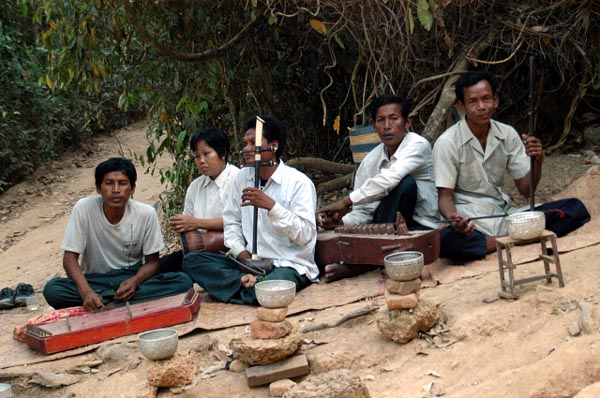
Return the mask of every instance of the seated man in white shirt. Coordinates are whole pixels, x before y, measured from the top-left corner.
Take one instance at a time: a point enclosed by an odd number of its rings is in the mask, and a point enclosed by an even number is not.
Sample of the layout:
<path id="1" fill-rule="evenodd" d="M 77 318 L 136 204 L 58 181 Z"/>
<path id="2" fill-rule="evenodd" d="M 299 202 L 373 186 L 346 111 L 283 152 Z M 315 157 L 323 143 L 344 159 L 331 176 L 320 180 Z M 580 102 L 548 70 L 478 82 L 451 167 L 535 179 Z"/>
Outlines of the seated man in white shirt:
<path id="1" fill-rule="evenodd" d="M 76 204 L 71 215 L 61 247 L 64 251 L 63 264 L 68 278 L 59 277 L 53 278 L 45 285 L 43 293 L 49 305 L 56 309 L 82 305 L 87 312 L 100 309 L 110 302 L 137 302 L 185 292 L 192 287 L 192 281 L 186 274 L 179 272 L 159 274 L 159 251 L 165 246 L 157 214 L 152 206 L 131 199 L 136 187 L 137 174 L 132 161 L 122 158 L 111 158 L 100 163 L 95 170 L 95 182 L 98 195 L 80 199 Z"/>
<path id="2" fill-rule="evenodd" d="M 374 223 L 396 223 L 396 212 L 400 212 L 410 230 L 425 229 L 433 229 L 437 227 L 437 192 L 435 187 L 431 146 L 428 140 L 417 134 L 409 131 L 410 123 L 409 116 L 410 106 L 407 100 L 401 96 L 385 94 L 377 98 L 372 105 L 372 117 L 374 128 L 382 143 L 369 152 L 360 165 L 355 177 L 354 190 L 349 195 L 334 203 L 318 210 L 318 217 L 323 228 L 330 229 L 338 225 L 350 225 Z M 329 282 L 368 271 L 375 267 L 363 266 L 352 266 L 344 264 L 329 264 L 325 266 L 323 280 Z"/>
<path id="3" fill-rule="evenodd" d="M 280 159 L 286 144 L 285 126 L 273 116 L 265 115 L 260 117 L 265 121 L 263 130 L 259 188 L 255 187 L 255 167 L 247 167 L 241 170 L 232 184 L 232 190 L 227 199 L 223 215 L 225 244 L 230 250 L 229 255 L 205 252 L 193 252 L 184 256 L 183 270 L 212 296 L 220 301 L 241 304 L 258 305 L 254 285 L 260 280 L 283 279 L 293 281 L 299 291 L 318 279 L 318 269 L 314 260 L 314 251 L 316 240 L 316 190 L 311 180 L 301 172 L 284 164 Z M 252 256 L 254 229 L 253 216 L 255 207 L 259 209 L 256 232 L 257 254 L 260 258 L 272 261 L 273 269 L 268 275 L 258 277 L 247 271 L 241 271 L 238 263 L 247 264 Z M 255 154 L 256 117 L 252 117 L 244 122 L 245 133 L 243 154 L 246 164 L 254 166 Z"/>

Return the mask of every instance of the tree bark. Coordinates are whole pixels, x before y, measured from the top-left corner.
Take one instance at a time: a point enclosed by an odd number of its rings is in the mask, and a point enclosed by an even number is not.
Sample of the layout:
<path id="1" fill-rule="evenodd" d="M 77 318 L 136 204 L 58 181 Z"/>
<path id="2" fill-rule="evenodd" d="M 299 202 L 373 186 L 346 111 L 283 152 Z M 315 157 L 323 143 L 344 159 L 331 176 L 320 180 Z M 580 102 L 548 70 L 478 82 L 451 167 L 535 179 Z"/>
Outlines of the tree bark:
<path id="1" fill-rule="evenodd" d="M 298 168 L 318 170 L 323 172 L 335 174 L 349 174 L 353 173 L 356 169 L 355 165 L 347 164 L 343 164 L 334 162 L 319 158 L 307 157 L 300 157 L 298 158 L 293 158 L 286 162 L 290 166 Z"/>

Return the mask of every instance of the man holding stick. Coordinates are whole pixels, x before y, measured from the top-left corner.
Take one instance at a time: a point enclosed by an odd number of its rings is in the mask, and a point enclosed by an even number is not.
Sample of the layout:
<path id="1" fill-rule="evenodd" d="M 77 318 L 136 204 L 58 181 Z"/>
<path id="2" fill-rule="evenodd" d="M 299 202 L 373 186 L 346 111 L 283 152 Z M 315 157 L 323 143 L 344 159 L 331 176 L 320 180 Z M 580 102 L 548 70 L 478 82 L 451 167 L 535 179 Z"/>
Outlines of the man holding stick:
<path id="1" fill-rule="evenodd" d="M 515 129 L 492 119 L 499 104 L 498 78 L 491 71 L 477 70 L 468 72 L 458 79 L 455 86 L 458 110 L 465 114 L 464 118 L 451 127 L 439 137 L 433 148 L 434 166 L 440 213 L 451 222 L 449 227 L 442 231 L 440 257 L 462 262 L 480 259 L 496 249 L 495 237 L 507 234 L 504 217 L 471 220 L 475 217 L 494 214 L 509 214 L 525 210 L 513 206 L 508 195 L 502 189 L 504 175 L 507 171 L 513 179 L 519 192 L 526 198 L 530 198 L 531 190 L 535 190 L 542 174 L 544 155 L 541 140 L 531 135 L 519 135 Z M 590 216 L 580 199 L 571 198 L 543 204 L 534 208 L 545 213 L 546 229 L 562 236 L 578 228 L 590 220 Z M 535 164 L 534 170 L 530 169 L 530 164 Z M 530 163 L 530 157 L 534 157 L 535 161 Z M 532 171 L 535 178 L 531 178 Z"/>
<path id="2" fill-rule="evenodd" d="M 282 279 L 294 281 L 299 291 L 318 279 L 318 269 L 314 261 L 314 251 L 316 240 L 316 221 L 314 216 L 316 208 L 316 191 L 314 185 L 306 175 L 284 164 L 280 159 L 286 144 L 285 126 L 277 119 L 269 115 L 263 115 L 259 118 L 255 116 L 246 120 L 243 127 L 245 131 L 243 153 L 247 167 L 240 171 L 232 185 L 223 215 L 225 244 L 230 250 L 227 255 L 203 252 L 193 252 L 184 257 L 183 270 L 212 296 L 223 302 L 258 305 L 253 285 L 260 280 Z M 272 263 L 273 267 L 270 273 L 258 276 L 249 271 L 259 256 L 262 262 Z M 255 174 L 258 153 L 259 165 L 258 180 Z M 256 150 L 256 141 L 260 143 L 260 151 Z M 254 218 L 255 208 L 258 212 Z"/>

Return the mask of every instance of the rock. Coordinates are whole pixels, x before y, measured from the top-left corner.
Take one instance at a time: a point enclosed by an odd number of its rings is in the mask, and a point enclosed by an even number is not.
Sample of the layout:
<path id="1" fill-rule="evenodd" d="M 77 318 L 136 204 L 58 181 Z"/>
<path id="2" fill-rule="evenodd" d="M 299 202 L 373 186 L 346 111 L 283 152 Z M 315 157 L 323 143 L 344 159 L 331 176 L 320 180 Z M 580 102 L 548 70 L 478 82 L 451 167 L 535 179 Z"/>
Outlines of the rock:
<path id="1" fill-rule="evenodd" d="M 286 316 L 288 311 L 288 307 L 278 308 L 273 308 L 257 307 L 256 311 L 257 317 L 260 320 L 270 322 L 280 322 L 284 320 Z"/>
<path id="2" fill-rule="evenodd" d="M 594 328 L 594 324 L 592 316 L 592 309 L 590 304 L 582 301 L 578 304 L 581 310 L 581 324 L 583 329 L 586 333 L 590 333 Z"/>
<path id="3" fill-rule="evenodd" d="M 310 365 L 311 374 L 320 374 L 337 369 L 351 369 L 359 366 L 358 362 L 360 358 L 358 358 L 350 352 L 343 352 L 337 351 L 335 352 L 323 352 L 307 353 L 307 357 Z"/>
<path id="4" fill-rule="evenodd" d="M 235 338 L 230 341 L 229 347 L 233 352 L 235 358 L 248 364 L 249 365 L 270 364 L 286 358 L 294 354 L 300 347 L 303 343 L 303 336 L 298 333 L 293 333 L 283 338 L 266 340 L 256 339 L 250 339 L 246 337 L 240 338 Z"/>
<path id="5" fill-rule="evenodd" d="M 390 310 L 408 309 L 412 309 L 417 307 L 419 302 L 418 298 L 418 294 L 414 293 L 407 295 L 401 295 L 387 292 L 386 290 L 385 295 L 387 307 Z"/>
<path id="6" fill-rule="evenodd" d="M 416 292 L 421 289 L 421 279 L 417 278 L 409 281 L 396 281 L 388 278 L 385 282 L 385 289 L 391 293 L 402 295 L 408 295 Z"/>
<path id="7" fill-rule="evenodd" d="M 284 398 L 372 398 L 366 386 L 358 376 L 352 374 L 348 369 L 338 369 L 323 374 L 310 376 L 305 380 L 294 386 L 283 395 Z"/>
<path id="8" fill-rule="evenodd" d="M 274 382 L 269 385 L 269 389 L 271 396 L 275 397 L 279 397 L 284 395 L 287 391 L 297 384 L 293 381 L 289 379 L 283 379 Z"/>
<path id="9" fill-rule="evenodd" d="M 45 372 L 36 372 L 29 380 L 29 384 L 35 384 L 40 385 L 47 388 L 58 388 L 71 385 L 76 383 L 81 380 L 80 376 L 65 374 Z"/>
<path id="10" fill-rule="evenodd" d="M 191 383 L 198 372 L 198 364 L 189 355 L 176 352 L 173 357 L 163 360 L 153 361 L 149 360 L 145 360 L 146 375 L 151 386 L 160 387 L 174 387 L 186 385 Z"/>
<path id="11" fill-rule="evenodd" d="M 202 353 L 214 350 L 217 345 L 217 341 L 212 337 L 208 335 L 204 335 L 200 337 L 200 339 L 189 349 L 191 350 L 189 351 Z"/>
<path id="12" fill-rule="evenodd" d="M 237 373 L 245 371 L 248 367 L 248 366 L 249 365 L 244 362 L 237 359 L 235 359 L 230 363 L 229 368 L 230 371 Z"/>
<path id="13" fill-rule="evenodd" d="M 581 330 L 577 322 L 572 322 L 568 327 L 568 331 L 571 336 L 579 336 L 581 332 Z"/>
<path id="14" fill-rule="evenodd" d="M 600 397 L 600 382 L 596 382 L 596 383 L 590 385 L 584 388 L 572 398 L 595 398 Z"/>
<path id="15" fill-rule="evenodd" d="M 424 331 L 428 330 L 438 322 L 439 318 L 439 314 L 436 308 L 427 302 L 422 300 L 416 308 L 411 312 L 407 310 L 393 310 L 385 309 L 378 314 L 377 321 L 377 325 L 381 333 L 386 337 L 398 343 L 405 343 L 417 337 L 419 331 Z"/>
<path id="16" fill-rule="evenodd" d="M 270 322 L 259 320 L 253 320 L 250 325 L 251 338 L 256 339 L 279 339 L 284 337 L 290 334 L 293 328 L 292 324 L 286 320 L 279 322 Z"/>

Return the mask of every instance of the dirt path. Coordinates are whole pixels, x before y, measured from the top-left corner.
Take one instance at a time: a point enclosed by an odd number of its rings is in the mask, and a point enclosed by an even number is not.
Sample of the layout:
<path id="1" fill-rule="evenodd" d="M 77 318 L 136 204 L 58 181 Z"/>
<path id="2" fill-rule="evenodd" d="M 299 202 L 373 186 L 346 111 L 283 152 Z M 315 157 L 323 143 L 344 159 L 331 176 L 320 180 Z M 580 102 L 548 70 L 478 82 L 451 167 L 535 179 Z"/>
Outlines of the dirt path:
<path id="1" fill-rule="evenodd" d="M 378 331 L 372 314 L 348 321 L 337 327 L 308 333 L 302 350 L 309 356 L 312 372 L 341 367 L 352 369 L 367 385 L 372 397 L 428 397 L 440 392 L 449 397 L 519 398 L 524 397 L 572 397 L 584 387 L 600 380 L 600 332 L 598 328 L 600 292 L 600 245 L 561 255 L 567 287 L 560 289 L 554 284 L 533 283 L 519 289 L 520 299 L 512 302 L 501 300 L 486 304 L 483 299 L 497 292 L 499 283 L 497 272 L 422 290 L 422 299 L 435 303 L 446 317 L 446 330 L 433 345 L 425 339 L 418 339 L 400 346 L 384 338 Z M 143 122 L 120 131 L 113 137 L 98 139 L 86 153 L 73 154 L 38 171 L 32 181 L 18 185 L 0 197 L 0 287 L 13 286 L 22 281 L 32 283 L 41 301 L 41 290 L 48 278 L 62 273 L 60 245 L 72 206 L 76 200 L 93 192 L 93 168 L 102 159 L 119 154 L 119 141 L 127 157 L 146 148 Z M 135 344 L 122 344 L 87 354 L 41 364 L 11 368 L 0 372 L 0 377 L 13 385 L 17 397 L 148 397 L 156 395 L 147 385 L 143 363 Z M 180 339 L 180 351 L 193 349 L 200 366 L 200 376 L 196 384 L 184 389 L 159 389 L 158 397 L 268 397 L 268 388 L 248 388 L 244 374 L 223 370 L 227 361 L 228 343 L 232 337 L 247 333 L 244 326 L 213 332 L 197 332 Z M 382 297 L 373 300 L 290 317 L 293 324 L 331 322 L 370 303 L 385 307 Z M 138 164 L 139 180 L 135 198 L 153 204 L 162 188 L 158 178 L 144 174 Z M 520 266 L 520 272 L 530 275 L 541 272 L 541 263 Z M 56 384 L 68 384 L 58 388 L 42 387 L 51 384 L 47 378 L 40 381 L 39 373 L 53 376 Z M 573 337 L 568 328 L 574 324 L 589 327 Z M 591 308 L 592 322 L 582 322 L 582 308 Z M 555 171 L 562 167 L 571 170 L 571 163 L 556 161 Z"/>

